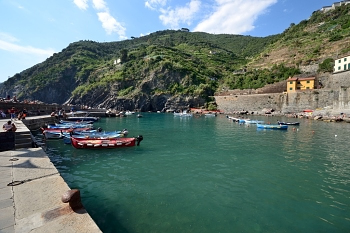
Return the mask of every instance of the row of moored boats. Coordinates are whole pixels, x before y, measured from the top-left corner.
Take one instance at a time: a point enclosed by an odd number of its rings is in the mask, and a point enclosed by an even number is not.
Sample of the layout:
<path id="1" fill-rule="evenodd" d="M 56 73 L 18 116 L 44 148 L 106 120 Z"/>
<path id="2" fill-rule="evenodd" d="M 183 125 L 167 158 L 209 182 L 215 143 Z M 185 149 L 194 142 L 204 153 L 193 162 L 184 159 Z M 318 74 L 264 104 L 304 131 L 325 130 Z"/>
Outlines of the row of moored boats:
<path id="1" fill-rule="evenodd" d="M 227 116 L 227 118 L 236 122 L 240 124 L 256 124 L 257 128 L 260 129 L 277 129 L 284 130 L 288 129 L 288 126 L 297 126 L 301 123 L 297 122 L 287 122 L 277 121 L 277 124 L 275 124 L 265 123 L 265 122 L 260 120 L 256 120 L 240 118 L 236 118 L 231 116 Z"/>
<path id="2" fill-rule="evenodd" d="M 93 123 L 100 118 L 92 117 L 88 118 L 81 118 L 77 119 L 69 118 L 64 121 L 60 121 L 59 123 L 51 124 L 41 128 L 41 130 L 46 140 L 47 139 L 63 139 L 64 144 L 72 144 L 72 146 L 79 149 L 88 148 L 94 149 L 103 148 L 109 148 L 128 147 L 132 146 L 139 145 L 143 138 L 141 135 L 134 137 L 127 137 L 128 133 L 128 129 L 124 129 L 115 131 L 104 131 L 100 128 L 95 128 Z"/>

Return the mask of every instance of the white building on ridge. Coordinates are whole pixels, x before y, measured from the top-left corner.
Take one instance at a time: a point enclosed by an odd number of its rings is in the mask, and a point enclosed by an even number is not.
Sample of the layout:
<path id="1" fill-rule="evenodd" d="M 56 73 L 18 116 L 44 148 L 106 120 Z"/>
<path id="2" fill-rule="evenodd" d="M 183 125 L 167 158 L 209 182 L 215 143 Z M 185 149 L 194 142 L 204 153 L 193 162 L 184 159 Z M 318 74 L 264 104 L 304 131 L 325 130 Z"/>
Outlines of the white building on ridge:
<path id="1" fill-rule="evenodd" d="M 337 59 L 336 58 L 334 67 L 333 72 L 335 73 L 345 71 L 350 71 L 350 56 L 346 56 L 348 57 L 343 57 L 339 59 Z"/>

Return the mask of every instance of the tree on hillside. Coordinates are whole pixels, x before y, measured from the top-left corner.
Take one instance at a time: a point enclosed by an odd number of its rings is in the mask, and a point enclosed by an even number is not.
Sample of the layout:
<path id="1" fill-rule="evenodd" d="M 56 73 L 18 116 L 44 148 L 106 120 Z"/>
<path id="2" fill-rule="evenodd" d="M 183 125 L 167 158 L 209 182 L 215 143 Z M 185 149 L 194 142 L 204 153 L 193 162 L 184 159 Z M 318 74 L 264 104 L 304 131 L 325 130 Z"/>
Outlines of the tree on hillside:
<path id="1" fill-rule="evenodd" d="M 120 60 L 121 58 L 121 63 L 123 63 L 127 61 L 128 55 L 128 51 L 125 49 L 123 49 L 120 51 L 121 55 Z"/>

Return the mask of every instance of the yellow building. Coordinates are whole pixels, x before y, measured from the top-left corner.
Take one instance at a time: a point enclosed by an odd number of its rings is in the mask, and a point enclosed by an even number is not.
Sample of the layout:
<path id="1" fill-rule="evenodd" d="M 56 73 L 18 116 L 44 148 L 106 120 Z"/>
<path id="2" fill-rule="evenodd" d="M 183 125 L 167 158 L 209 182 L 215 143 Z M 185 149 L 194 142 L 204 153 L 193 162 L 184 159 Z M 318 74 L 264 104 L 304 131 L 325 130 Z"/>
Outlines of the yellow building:
<path id="1" fill-rule="evenodd" d="M 308 77 L 304 78 L 292 77 L 287 80 L 287 91 L 288 93 L 293 92 L 307 90 L 311 89 L 315 89 L 315 82 L 316 78 L 314 77 Z"/>

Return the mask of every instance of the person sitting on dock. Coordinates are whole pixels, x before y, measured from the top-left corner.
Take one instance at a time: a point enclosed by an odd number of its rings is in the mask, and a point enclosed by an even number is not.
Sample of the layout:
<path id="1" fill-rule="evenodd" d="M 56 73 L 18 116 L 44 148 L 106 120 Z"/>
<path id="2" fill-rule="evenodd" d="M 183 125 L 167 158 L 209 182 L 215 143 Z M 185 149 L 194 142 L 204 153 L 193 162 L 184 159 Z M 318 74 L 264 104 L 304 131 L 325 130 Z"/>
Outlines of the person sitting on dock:
<path id="1" fill-rule="evenodd" d="M 3 130 L 7 132 L 8 132 L 12 131 L 13 125 L 12 126 L 10 119 L 8 122 L 3 125 Z"/>
<path id="2" fill-rule="evenodd" d="M 6 118 L 6 114 L 2 111 L 4 110 L 0 110 L 0 114 L 2 118 Z"/>
<path id="3" fill-rule="evenodd" d="M 22 110 L 21 113 L 20 111 L 17 117 L 18 120 L 20 120 L 24 119 Z"/>
<path id="4" fill-rule="evenodd" d="M 11 131 L 15 132 L 17 129 L 16 125 L 14 124 L 16 123 L 12 123 L 12 126 Z"/>

